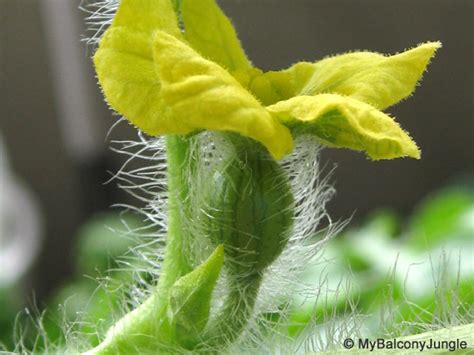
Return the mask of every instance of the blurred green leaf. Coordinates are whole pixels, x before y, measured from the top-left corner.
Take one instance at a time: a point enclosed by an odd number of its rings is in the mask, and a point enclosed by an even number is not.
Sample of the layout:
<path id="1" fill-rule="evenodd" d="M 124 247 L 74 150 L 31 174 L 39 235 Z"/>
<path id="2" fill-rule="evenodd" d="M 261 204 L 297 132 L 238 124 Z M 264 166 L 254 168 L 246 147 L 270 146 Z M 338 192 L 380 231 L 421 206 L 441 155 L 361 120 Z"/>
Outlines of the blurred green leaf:
<path id="1" fill-rule="evenodd" d="M 15 317 L 18 310 L 20 309 L 22 301 L 20 290 L 11 285 L 8 287 L 0 287 L 0 352 L 1 354 L 2 345 L 6 346 L 7 348 L 11 348 L 14 344 L 12 331 Z"/>
<path id="2" fill-rule="evenodd" d="M 128 232 L 125 227 L 132 231 L 144 226 L 144 223 L 132 215 L 121 216 L 116 213 L 102 213 L 93 218 L 80 229 L 77 240 L 77 270 L 79 274 L 95 275 L 98 272 L 104 273 L 111 268 L 118 257 L 122 256 L 128 251 L 130 247 L 136 244 L 137 242 L 133 235 Z"/>
<path id="3" fill-rule="evenodd" d="M 444 241 L 448 241 L 452 239 L 464 239 L 471 242 L 474 235 L 474 194 L 471 189 L 461 188 L 452 188 L 438 192 L 424 200 L 415 211 L 411 219 L 410 237 L 407 246 L 417 250 L 424 250 L 432 248 Z"/>
<path id="4" fill-rule="evenodd" d="M 133 275 L 131 270 L 121 270 L 113 271 L 112 268 L 117 266 L 117 260 L 128 252 L 129 248 L 138 242 L 132 232 L 145 224 L 133 215 L 122 215 L 112 212 L 98 214 L 82 226 L 77 235 L 76 274 L 74 278 L 59 289 L 49 303 L 50 306 L 42 323 L 50 341 L 57 343 L 64 342 L 64 323 L 68 324 L 67 328 L 82 333 L 92 346 L 98 345 L 98 330 L 107 329 L 114 321 L 113 317 L 114 311 L 120 307 L 126 289 L 132 282 Z"/>
<path id="5" fill-rule="evenodd" d="M 301 280 L 305 283 L 316 285 L 325 273 L 328 277 L 327 288 L 333 290 L 316 304 L 316 298 L 303 300 L 299 297 L 295 297 L 288 327 L 288 333 L 292 336 L 297 335 L 310 321 L 323 322 L 325 315 L 342 316 L 354 310 L 363 314 L 377 317 L 383 309 L 389 308 L 395 311 L 393 322 L 384 324 L 388 330 L 408 326 L 410 334 L 423 331 L 427 325 L 442 321 L 450 324 L 456 316 L 460 320 L 471 312 L 474 301 L 474 277 L 469 266 L 472 260 L 465 260 L 471 249 L 461 247 L 466 243 L 472 243 L 474 234 L 474 196 L 468 187 L 457 187 L 443 190 L 432 195 L 420 203 L 410 220 L 411 224 L 406 229 L 402 229 L 400 221 L 396 214 L 389 210 L 381 210 L 374 212 L 360 227 L 352 227 L 329 242 L 324 248 L 326 261 L 307 270 Z M 446 284 L 426 287 L 426 280 L 421 281 L 418 290 L 404 290 L 407 281 L 405 271 L 413 275 L 415 266 L 430 273 L 439 271 L 444 267 L 449 268 Z M 439 263 L 448 262 L 445 258 L 437 257 L 444 249 L 457 250 L 460 246 L 464 252 L 462 262 L 463 269 L 457 282 L 457 261 L 450 266 Z M 339 280 L 350 280 L 350 290 L 335 290 Z M 398 259 L 398 271 L 388 275 L 392 260 L 394 264 Z M 348 285 L 344 281 L 340 284 L 344 287 Z M 355 309 L 348 305 L 355 305 Z"/>

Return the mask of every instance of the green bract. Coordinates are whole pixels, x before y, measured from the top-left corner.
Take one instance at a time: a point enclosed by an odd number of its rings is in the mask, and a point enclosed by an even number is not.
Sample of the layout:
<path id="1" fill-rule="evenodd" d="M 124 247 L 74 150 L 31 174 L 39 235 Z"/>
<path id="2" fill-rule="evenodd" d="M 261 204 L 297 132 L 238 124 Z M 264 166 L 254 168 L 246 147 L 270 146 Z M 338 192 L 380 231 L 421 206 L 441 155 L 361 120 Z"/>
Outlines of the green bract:
<path id="1" fill-rule="evenodd" d="M 302 62 L 282 71 L 264 73 L 250 64 L 231 24 L 213 0 L 181 0 L 178 5 L 185 31 L 179 31 L 177 16 L 170 0 L 122 0 L 112 25 L 106 32 L 94 57 L 98 78 L 110 106 L 116 110 L 145 132 L 152 135 L 171 134 L 185 134 L 204 129 L 238 133 L 261 142 L 276 159 L 281 158 L 292 150 L 294 136 L 301 132 L 300 125 L 313 127 L 305 132 L 313 133 L 329 146 L 363 150 L 373 159 L 388 159 L 406 156 L 419 158 L 420 153 L 415 144 L 393 119 L 378 111 L 394 104 L 411 94 L 440 43 L 430 42 L 391 57 L 369 52 L 356 52 L 332 57 L 313 63 Z"/>
<path id="2" fill-rule="evenodd" d="M 200 334 L 208 322 L 210 306 L 211 295 L 223 264 L 224 258 L 224 250 L 222 245 L 219 245 L 207 261 L 188 274 L 179 279 L 173 286 L 170 291 L 170 299 L 169 316 L 173 338 L 184 347 L 191 347 L 198 343 Z"/>

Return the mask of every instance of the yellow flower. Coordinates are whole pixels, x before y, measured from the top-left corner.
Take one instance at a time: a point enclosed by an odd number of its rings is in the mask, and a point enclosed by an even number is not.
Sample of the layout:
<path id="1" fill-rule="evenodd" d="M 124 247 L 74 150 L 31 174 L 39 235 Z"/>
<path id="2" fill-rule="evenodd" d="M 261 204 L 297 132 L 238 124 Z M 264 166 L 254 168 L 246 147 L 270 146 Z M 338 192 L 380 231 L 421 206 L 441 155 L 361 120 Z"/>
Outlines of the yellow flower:
<path id="1" fill-rule="evenodd" d="M 111 26 L 104 34 L 94 58 L 98 78 L 109 105 L 149 135 L 174 134 L 185 134 L 202 129 L 234 132 L 255 139 L 264 145 L 276 160 L 292 151 L 294 137 L 299 134 L 314 134 L 326 145 L 364 151 L 373 159 L 388 159 L 406 156 L 419 158 L 420 153 L 416 145 L 394 120 L 381 111 L 410 95 L 440 43 L 430 42 L 393 56 L 367 52 L 357 52 L 331 57 L 314 63 L 300 62 L 285 70 L 264 73 L 251 65 L 242 48 L 232 25 L 213 0 L 180 0 L 177 7 L 184 29 L 180 29 L 172 0 L 121 0 L 118 10 Z"/>

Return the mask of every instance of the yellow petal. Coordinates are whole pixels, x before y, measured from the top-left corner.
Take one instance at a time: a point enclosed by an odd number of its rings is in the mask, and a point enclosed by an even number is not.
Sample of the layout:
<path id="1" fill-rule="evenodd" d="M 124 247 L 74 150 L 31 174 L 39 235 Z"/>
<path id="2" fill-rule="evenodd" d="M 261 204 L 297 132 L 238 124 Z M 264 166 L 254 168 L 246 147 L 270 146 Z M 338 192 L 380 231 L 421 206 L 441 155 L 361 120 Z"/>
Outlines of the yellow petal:
<path id="1" fill-rule="evenodd" d="M 107 102 L 116 111 L 123 115 L 132 123 L 148 134 L 155 135 L 160 132 L 160 125 L 170 119 L 160 96 L 161 85 L 153 64 L 152 42 L 154 30 L 163 30 L 181 39 L 181 34 L 177 24 L 177 18 L 170 0 L 121 0 L 120 4 L 111 26 L 105 33 L 94 56 L 94 63 L 98 79 Z M 188 131 L 187 127 L 181 130 Z"/>
<path id="2" fill-rule="evenodd" d="M 261 142 L 277 160 L 292 150 L 293 141 L 289 130 L 268 113 L 262 105 L 235 80 L 228 72 L 218 65 L 203 58 L 192 49 L 174 37 L 157 30 L 154 41 L 154 58 L 158 75 L 161 80 L 162 88 L 161 95 L 173 120 L 167 121 L 166 130 L 161 133 L 175 133 L 174 124 L 179 130 L 184 126 L 194 129 L 204 129 L 236 132 Z"/>
<path id="3" fill-rule="evenodd" d="M 247 69 L 251 67 L 238 38 L 235 30 L 229 20 L 221 10 L 214 0 L 181 0 L 181 12 L 184 24 L 185 31 L 184 36 L 194 49 L 202 55 L 229 70 Z"/>
<path id="4" fill-rule="evenodd" d="M 301 94 L 304 87 L 315 73 L 315 68 L 313 63 L 305 62 L 300 62 L 285 70 L 279 71 L 271 71 L 259 74 L 257 72 L 253 71 L 251 79 L 248 84 L 248 89 L 266 105 L 270 105 L 282 100 L 285 100 Z"/>
<path id="5" fill-rule="evenodd" d="M 390 159 L 407 156 L 419 159 L 420 153 L 416 145 L 406 132 L 404 132 L 394 120 L 382 112 L 369 105 L 354 99 L 333 94 L 322 94 L 314 96 L 299 96 L 267 107 L 268 111 L 274 114 L 283 123 L 297 132 L 314 134 L 319 137 L 322 142 L 332 147 L 349 148 L 355 150 L 365 151 L 369 157 L 375 160 L 384 159 Z"/>
<path id="6" fill-rule="evenodd" d="M 160 127 L 167 118 L 167 112 L 160 95 L 161 85 L 155 70 L 152 53 L 152 37 L 137 31 L 130 30 L 124 27 L 118 27 L 107 30 L 102 39 L 99 48 L 94 57 L 94 62 L 98 79 L 108 104 L 116 111 L 123 115 L 133 124 L 148 134 L 155 135 L 161 132 Z"/>
<path id="7" fill-rule="evenodd" d="M 263 97 L 262 101 L 267 105 L 286 99 L 299 95 L 313 95 L 323 93 L 333 93 L 351 97 L 370 104 L 379 109 L 383 109 L 396 103 L 410 95 L 414 90 L 433 55 L 440 46 L 440 42 L 429 42 L 407 51 L 391 56 L 368 52 L 355 52 L 327 58 L 315 63 L 302 62 L 282 71 L 276 71 L 266 72 L 259 80 L 254 79 L 254 83 L 250 88 L 257 97 Z M 265 87 L 271 87 L 271 92 Z"/>
<path id="8" fill-rule="evenodd" d="M 171 0 L 120 0 L 120 4 L 113 20 L 111 28 L 122 27 L 132 30 L 145 33 L 151 36 L 155 30 L 161 30 L 178 37 L 182 36 L 178 26 L 176 14 Z"/>

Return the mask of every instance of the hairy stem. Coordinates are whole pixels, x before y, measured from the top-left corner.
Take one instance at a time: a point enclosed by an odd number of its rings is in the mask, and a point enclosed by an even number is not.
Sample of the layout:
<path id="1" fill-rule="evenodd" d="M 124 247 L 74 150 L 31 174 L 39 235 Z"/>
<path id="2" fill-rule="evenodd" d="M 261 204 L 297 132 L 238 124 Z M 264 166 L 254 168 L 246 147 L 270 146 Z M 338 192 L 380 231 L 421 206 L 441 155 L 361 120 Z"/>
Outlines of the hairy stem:
<path id="1" fill-rule="evenodd" d="M 188 153 L 189 144 L 186 138 L 176 135 L 166 137 L 167 149 L 168 183 L 169 204 L 168 205 L 168 229 L 166 250 L 157 290 L 159 294 L 166 293 L 178 278 L 190 272 L 192 268 L 188 262 L 183 252 L 184 225 L 182 225 L 183 221 L 183 212 L 186 208 L 186 198 L 188 194 L 188 189 L 184 171 Z"/>
<path id="2" fill-rule="evenodd" d="M 177 279 L 193 270 L 183 254 L 183 223 L 182 212 L 185 207 L 187 192 L 187 186 L 183 172 L 183 167 L 186 162 L 189 144 L 186 138 L 177 136 L 167 136 L 168 190 L 169 194 L 168 219 L 168 229 L 165 256 L 158 284 L 153 294 L 141 305 L 131 312 L 127 314 L 110 328 L 103 342 L 85 354 L 93 355 L 124 354 L 140 351 L 165 351 L 166 347 L 173 345 L 166 343 L 169 338 L 169 326 L 166 315 L 170 289 Z M 158 349 L 162 340 L 164 349 Z"/>
<path id="3" fill-rule="evenodd" d="M 211 350 L 217 352 L 232 344 L 241 334 L 247 325 L 253 310 L 261 282 L 261 276 L 257 274 L 246 279 L 232 280 L 235 283 L 239 283 L 232 286 L 221 309 L 217 314 L 215 318 L 208 328 L 207 334 L 204 335 L 205 341 L 199 350 L 209 353 Z"/>
<path id="4" fill-rule="evenodd" d="M 189 159 L 190 139 L 176 135 L 167 137 L 168 179 L 168 231 L 165 255 L 158 284 L 152 295 L 141 305 L 118 321 L 108 332 L 104 341 L 89 354 L 120 354 L 149 352 L 158 353 L 170 353 L 184 346 L 192 350 L 208 353 L 221 351 L 233 344 L 246 328 L 252 316 L 263 272 L 282 252 L 293 223 L 293 198 L 287 179 L 278 165 L 255 143 L 239 137 L 231 136 L 236 155 L 222 169 L 216 168 L 214 179 L 210 181 L 208 201 L 193 200 L 189 194 L 188 179 L 194 176 L 195 162 Z M 174 289 L 177 280 L 192 272 L 192 267 L 187 259 L 185 238 L 192 237 L 187 235 L 189 215 L 193 210 L 189 204 L 201 206 L 210 206 L 210 211 L 204 214 L 209 220 L 209 230 L 201 232 L 219 245 L 223 244 L 225 252 L 225 265 L 228 276 L 228 288 L 224 302 L 221 307 L 211 319 L 201 334 L 192 335 L 186 342 L 187 332 L 176 337 L 176 323 L 183 329 L 194 329 L 197 324 L 188 324 L 186 319 L 194 319 L 203 302 L 211 301 L 203 299 L 184 314 L 180 308 L 170 312 L 170 293 L 175 290 L 175 302 L 189 302 L 186 290 L 194 292 L 203 278 L 191 279 L 190 284 Z"/>

